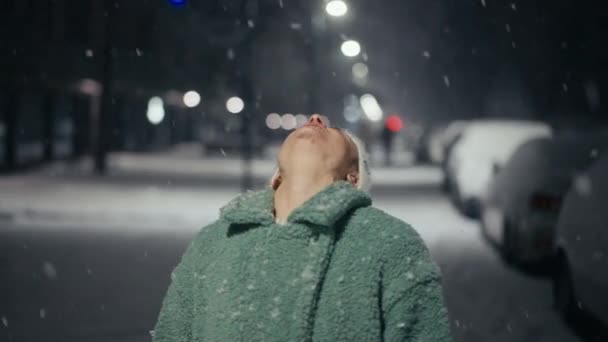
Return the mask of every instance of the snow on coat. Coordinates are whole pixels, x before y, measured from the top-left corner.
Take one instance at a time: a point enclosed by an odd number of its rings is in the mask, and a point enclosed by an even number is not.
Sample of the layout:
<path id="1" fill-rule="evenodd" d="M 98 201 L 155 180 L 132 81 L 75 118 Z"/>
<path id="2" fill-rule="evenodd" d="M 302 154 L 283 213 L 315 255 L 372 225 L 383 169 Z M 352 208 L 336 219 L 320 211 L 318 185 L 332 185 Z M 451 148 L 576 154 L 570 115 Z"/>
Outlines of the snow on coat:
<path id="1" fill-rule="evenodd" d="M 449 325 L 443 299 L 439 273 L 420 237 L 409 225 L 371 206 L 371 198 L 345 181 L 338 181 L 324 189 L 292 212 L 284 225 L 276 224 L 272 213 L 274 194 L 272 189 L 247 193 L 236 198 L 221 210 L 220 220 L 201 230 L 174 271 L 153 335 L 155 342 L 228 341 L 449 341 Z"/>

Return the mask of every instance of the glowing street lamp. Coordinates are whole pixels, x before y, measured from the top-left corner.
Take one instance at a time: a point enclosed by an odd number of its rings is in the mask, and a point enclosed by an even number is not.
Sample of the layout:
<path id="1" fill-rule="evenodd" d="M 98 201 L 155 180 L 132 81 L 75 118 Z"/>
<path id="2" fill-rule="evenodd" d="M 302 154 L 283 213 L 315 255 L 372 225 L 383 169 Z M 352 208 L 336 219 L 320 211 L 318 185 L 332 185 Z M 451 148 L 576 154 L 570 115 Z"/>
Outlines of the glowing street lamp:
<path id="1" fill-rule="evenodd" d="M 363 94 L 360 99 L 360 105 L 364 113 L 370 121 L 376 122 L 381 120 L 383 116 L 383 111 L 380 106 L 376 99 L 373 95 L 369 94 Z"/>
<path id="2" fill-rule="evenodd" d="M 361 51 L 361 47 L 359 43 L 357 41 L 353 40 L 348 40 L 344 42 L 343 42 L 341 46 L 341 50 L 344 55 L 348 57 L 355 57 L 359 55 Z"/>
<path id="3" fill-rule="evenodd" d="M 327 13 L 331 16 L 337 17 L 341 17 L 345 15 L 348 11 L 348 7 L 344 1 L 340 0 L 333 0 L 328 2 L 325 8 Z"/>
<path id="4" fill-rule="evenodd" d="M 151 124 L 156 125 L 160 124 L 163 120 L 165 116 L 164 105 L 162 98 L 156 96 L 149 99 L 148 104 L 147 111 L 146 115 L 148 120 Z"/>
<path id="5" fill-rule="evenodd" d="M 199 93 L 195 91 L 191 90 L 191 91 L 186 92 L 183 97 L 183 101 L 186 106 L 190 108 L 193 108 L 199 105 L 201 98 Z"/>
<path id="6" fill-rule="evenodd" d="M 239 97 L 235 96 L 230 98 L 229 98 L 226 103 L 226 107 L 229 112 L 235 114 L 237 114 L 243 111 L 244 107 L 244 101 Z"/>

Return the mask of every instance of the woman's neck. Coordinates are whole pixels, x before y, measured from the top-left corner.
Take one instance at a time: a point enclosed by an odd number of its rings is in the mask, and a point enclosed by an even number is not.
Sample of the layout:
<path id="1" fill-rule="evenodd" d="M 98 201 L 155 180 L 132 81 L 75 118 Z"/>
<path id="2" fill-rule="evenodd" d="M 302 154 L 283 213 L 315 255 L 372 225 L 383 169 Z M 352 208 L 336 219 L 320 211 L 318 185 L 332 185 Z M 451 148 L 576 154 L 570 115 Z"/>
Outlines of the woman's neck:
<path id="1" fill-rule="evenodd" d="M 334 176 L 328 174 L 321 176 L 314 176 L 308 175 L 286 175 L 277 189 L 274 194 L 274 205 L 276 222 L 282 224 L 286 223 L 288 218 L 292 211 L 300 206 L 319 192 L 331 184 L 336 180 Z"/>

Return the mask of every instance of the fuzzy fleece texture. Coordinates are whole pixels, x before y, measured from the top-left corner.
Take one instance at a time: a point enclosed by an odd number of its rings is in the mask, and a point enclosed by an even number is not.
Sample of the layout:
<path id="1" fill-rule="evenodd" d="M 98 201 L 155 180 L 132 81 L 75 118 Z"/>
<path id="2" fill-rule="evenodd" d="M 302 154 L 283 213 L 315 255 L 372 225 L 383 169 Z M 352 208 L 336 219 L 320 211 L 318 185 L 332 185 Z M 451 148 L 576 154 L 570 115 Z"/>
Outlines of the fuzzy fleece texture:
<path id="1" fill-rule="evenodd" d="M 444 305 L 439 272 L 420 237 L 409 225 L 371 206 L 371 198 L 345 181 L 339 181 L 324 189 L 292 212 L 285 225 L 275 224 L 272 212 L 274 191 L 270 189 L 247 193 L 236 198 L 221 210 L 220 219 L 202 230 L 190 245 L 174 272 L 153 334 L 155 342 L 228 341 L 451 341 L 447 313 Z"/>

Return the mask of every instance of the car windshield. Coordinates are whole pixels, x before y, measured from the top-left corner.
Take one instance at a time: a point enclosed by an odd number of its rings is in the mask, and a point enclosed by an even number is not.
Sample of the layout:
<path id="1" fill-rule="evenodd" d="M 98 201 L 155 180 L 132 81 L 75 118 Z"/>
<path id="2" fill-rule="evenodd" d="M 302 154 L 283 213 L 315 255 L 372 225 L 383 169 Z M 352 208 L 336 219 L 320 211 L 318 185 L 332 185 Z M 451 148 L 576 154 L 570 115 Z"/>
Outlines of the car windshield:
<path id="1" fill-rule="evenodd" d="M 448 330 L 453 342 L 520 341 L 562 342 L 608 341 L 608 253 L 607 190 L 600 174 L 608 157 L 608 1 L 458 0 L 0 0 L 0 341 L 256 341 L 323 340 L 434 341 Z M 173 316 L 175 331 L 162 323 Z M 324 190 L 328 203 L 316 203 Z M 185 337 L 166 337 L 179 329 Z"/>

